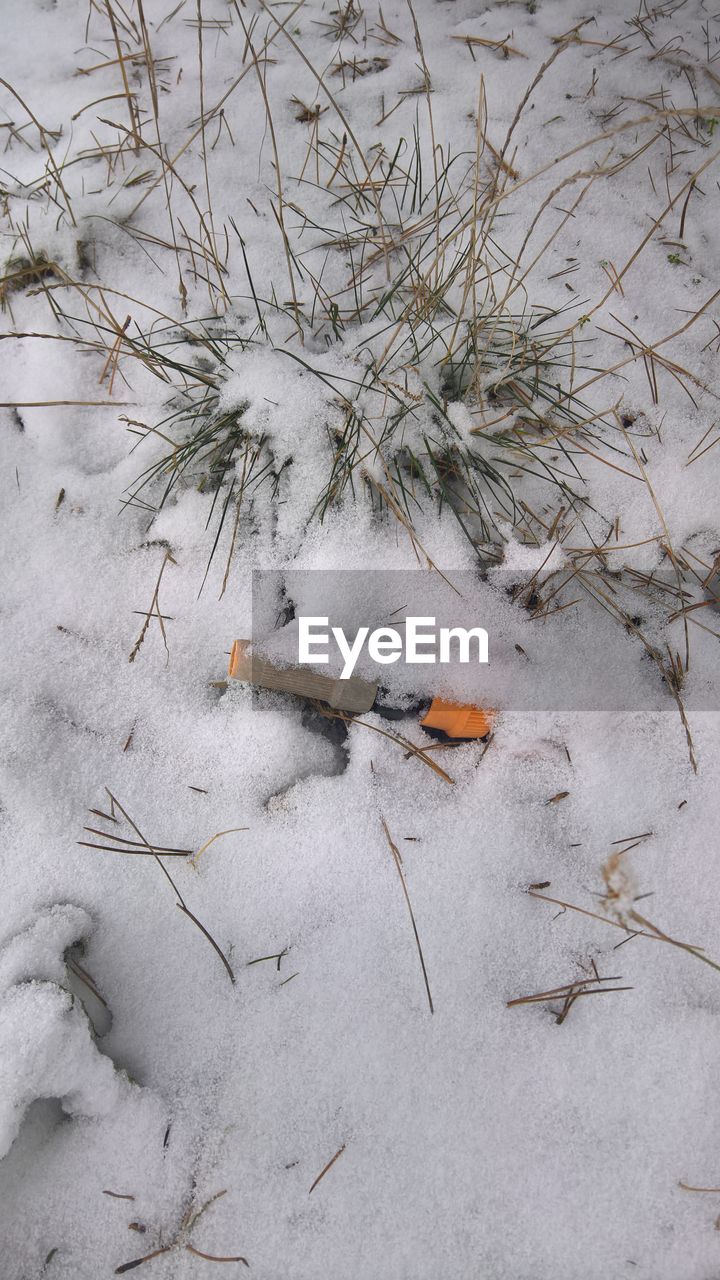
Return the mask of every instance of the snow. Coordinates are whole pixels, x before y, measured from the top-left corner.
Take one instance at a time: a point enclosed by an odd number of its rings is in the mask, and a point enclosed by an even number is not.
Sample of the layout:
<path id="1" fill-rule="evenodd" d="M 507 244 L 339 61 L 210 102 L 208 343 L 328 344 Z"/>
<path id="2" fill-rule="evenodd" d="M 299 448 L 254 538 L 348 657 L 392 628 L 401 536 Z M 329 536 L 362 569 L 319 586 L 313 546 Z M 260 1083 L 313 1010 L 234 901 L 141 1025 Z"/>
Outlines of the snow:
<path id="1" fill-rule="evenodd" d="M 89 1280 L 159 1249 L 137 1274 L 187 1280 L 212 1266 L 191 1251 L 246 1259 L 257 1278 L 572 1280 L 705 1280 L 718 1271 L 717 1196 L 683 1189 L 720 1185 L 714 1113 L 720 1026 L 720 958 L 716 845 L 720 745 L 717 612 L 688 613 L 690 663 L 681 692 L 692 743 L 658 664 L 686 650 L 675 566 L 694 604 L 719 552 L 717 425 L 717 199 L 717 20 L 699 0 L 637 8 L 609 0 L 591 20 L 577 0 L 506 3 L 436 0 L 359 5 L 110 3 L 143 136 L 136 152 L 107 6 L 31 0 L 2 13 L 0 279 L 35 264 L 31 278 L 0 287 L 0 424 L 3 521 L 0 808 L 4 916 L 0 936 L 0 1188 L 3 1277 Z M 347 630 L 395 623 L 396 610 L 489 630 L 489 668 L 384 666 L 387 700 L 402 708 L 436 695 L 498 707 L 494 739 L 436 750 L 411 710 L 398 722 L 372 712 L 334 737 L 298 701 L 226 681 L 227 653 L 236 636 L 292 661 L 299 614 L 328 614 Z M 414 288 L 419 317 L 427 296 L 402 247 L 423 244 L 422 270 L 433 280 L 432 131 L 453 181 L 442 215 L 443 236 L 471 197 L 479 100 L 487 113 L 483 184 L 531 85 L 505 160 L 513 170 L 486 243 L 477 306 L 507 301 L 505 338 L 495 330 L 471 387 L 462 389 L 422 324 L 398 318 Z M 467 521 L 467 493 L 438 505 L 416 478 L 397 519 L 387 507 L 408 456 L 474 457 L 495 466 L 515 419 L 538 445 L 533 459 L 518 451 L 502 473 L 525 504 L 512 509 L 492 490 L 493 528 Z M 137 478 L 172 452 L 203 405 L 202 423 L 229 413 L 245 434 L 225 478 L 248 488 L 236 522 L 233 503 L 208 569 L 224 493 L 195 458 L 158 507 L 170 470 L 137 490 Z M 524 325 L 537 341 L 571 331 L 551 381 L 571 378 L 589 434 L 580 435 L 529 385 L 506 422 L 503 394 Z M 342 138 L 359 182 L 367 181 L 354 140 L 373 164 L 378 142 L 413 173 L 419 142 L 424 200 L 388 185 L 389 281 L 373 198 L 349 201 Z M 625 990 L 541 1003 L 507 1003 L 598 976 Z M 527 597 L 551 573 L 581 603 L 542 617 Z M 158 184 L 157 130 L 142 41 L 143 14 L 155 64 L 160 140 L 178 173 Z M 350 278 L 361 264 L 378 299 L 397 285 L 397 312 L 357 306 Z M 355 450 L 351 481 L 324 503 L 345 431 Z M 206 127 L 207 179 L 201 150 L 198 12 L 202 26 L 205 114 L 232 90 Z M 279 216 L 278 179 L 305 337 L 300 344 Z M 626 611 L 620 622 L 581 587 L 590 575 Z M 209 216 L 208 181 L 220 268 L 201 257 Z M 442 270 L 456 270 L 454 306 L 466 287 L 465 268 L 448 247 Z M 247 39 L 259 54 L 274 130 L 270 131 Z M 627 569 L 654 575 L 660 591 L 630 590 Z M 145 843 L 196 854 L 162 857 L 169 881 Z M 545 466 L 561 471 L 578 500 L 548 481 Z M 322 306 L 339 296 L 345 328 Z M 433 93 L 419 93 L 425 57 Z M 378 678 L 365 655 L 355 674 Z"/>

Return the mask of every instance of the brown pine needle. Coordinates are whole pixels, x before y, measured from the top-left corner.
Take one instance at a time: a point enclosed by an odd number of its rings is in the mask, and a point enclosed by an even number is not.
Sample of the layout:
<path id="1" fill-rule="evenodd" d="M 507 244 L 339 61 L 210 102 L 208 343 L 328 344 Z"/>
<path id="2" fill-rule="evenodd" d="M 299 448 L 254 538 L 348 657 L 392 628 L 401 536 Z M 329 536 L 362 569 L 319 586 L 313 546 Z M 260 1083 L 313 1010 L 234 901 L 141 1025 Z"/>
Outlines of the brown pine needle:
<path id="1" fill-rule="evenodd" d="M 580 997 L 601 994 L 616 991 L 629 991 L 635 989 L 629 986 L 615 987 L 594 987 L 587 989 L 581 984 L 570 985 L 565 989 L 560 988 L 553 992 L 540 993 L 525 997 L 520 997 L 505 1003 L 507 1008 L 526 1004 L 541 1003 L 552 1000 L 564 995 L 572 1001 Z"/>
<path id="2" fill-rule="evenodd" d="M 347 1144 L 345 1142 L 338 1151 L 333 1156 L 317 1176 L 309 1189 L 308 1195 L 312 1194 L 314 1190 L 331 1168 L 344 1152 Z"/>
<path id="3" fill-rule="evenodd" d="M 622 980 L 617 976 L 603 978 L 598 977 L 579 979 L 556 988 L 528 996 L 518 997 L 506 1002 L 506 1007 L 512 1007 L 521 1004 L 536 1001 L 540 1001 L 558 996 L 565 995 L 589 985 L 605 982 L 614 982 Z"/>
<path id="4" fill-rule="evenodd" d="M 649 831 L 614 841 L 610 842 L 613 846 L 642 840 L 652 836 L 655 832 Z"/>
<path id="5" fill-rule="evenodd" d="M 138 1267 L 148 1261 L 171 1251 L 171 1246 L 165 1246 L 139 1258 L 132 1260 L 117 1267 L 115 1270 L 115 1275 L 123 1274 Z"/>
<path id="6" fill-rule="evenodd" d="M 99 851 L 105 851 L 120 854 L 146 856 L 151 856 L 155 853 L 159 853 L 163 856 L 176 856 L 180 857 L 187 856 L 193 851 L 170 850 L 162 849 L 152 850 L 141 847 L 124 847 L 124 841 L 117 845 L 104 845 L 96 843 L 83 841 L 75 842 L 82 847 L 87 847 Z"/>
<path id="7" fill-rule="evenodd" d="M 146 846 L 140 842 L 131 840 L 97 829 L 87 826 L 82 829 L 92 834 L 100 836 L 104 839 L 113 841 L 121 844 L 124 846 L 137 846 L 146 851 Z M 153 846 L 156 852 L 163 854 L 191 854 L 193 850 L 175 847 L 171 847 Z"/>
<path id="8" fill-rule="evenodd" d="M 227 1263 L 240 1262 L 249 1268 L 249 1263 L 245 1257 L 239 1255 L 229 1256 L 225 1256 L 213 1255 L 200 1250 L 188 1243 L 184 1246 L 188 1252 L 205 1260 L 220 1263 Z"/>

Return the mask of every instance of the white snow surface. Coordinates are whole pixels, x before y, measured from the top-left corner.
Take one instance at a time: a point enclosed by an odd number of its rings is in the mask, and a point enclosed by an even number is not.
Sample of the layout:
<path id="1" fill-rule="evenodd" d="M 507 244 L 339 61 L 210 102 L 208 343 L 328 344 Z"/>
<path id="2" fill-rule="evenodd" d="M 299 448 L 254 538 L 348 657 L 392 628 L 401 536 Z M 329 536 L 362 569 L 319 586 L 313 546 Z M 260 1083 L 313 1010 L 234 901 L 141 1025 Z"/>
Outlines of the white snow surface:
<path id="1" fill-rule="evenodd" d="M 580 714 L 567 696 L 575 617 L 532 623 L 494 575 L 564 569 L 569 547 L 586 546 L 615 522 L 625 561 L 649 572 L 669 569 L 661 547 L 688 548 L 709 565 L 720 550 L 720 448 L 689 462 L 705 432 L 716 431 L 717 304 L 659 350 L 673 367 L 645 358 L 592 387 L 593 370 L 618 365 L 630 356 L 627 327 L 649 343 L 675 332 L 714 295 L 720 261 L 716 121 L 720 20 L 702 0 L 639 6 L 607 0 L 594 13 L 577 0 L 435 0 L 365 4 L 356 25 L 335 39 L 338 11 L 313 0 L 296 5 L 220 0 L 111 5 L 145 137 L 155 149 L 112 151 L 130 128 L 108 7 L 83 0 L 0 3 L 0 276 L 26 260 L 29 246 L 56 267 L 6 292 L 0 318 L 0 485 L 3 487 L 0 813 L 4 913 L 0 932 L 0 1242 L 3 1280 L 90 1280 L 165 1248 L 138 1275 L 189 1280 L 214 1266 L 186 1247 L 224 1258 L 242 1256 L 256 1280 L 710 1280 L 720 1272 L 720 972 L 687 949 L 624 927 L 633 909 L 674 939 L 719 962 L 717 612 L 694 613 L 688 722 L 698 771 L 668 690 L 631 633 L 625 712 L 602 700 Z M 426 555 L 448 577 L 476 571 L 477 554 L 448 508 L 412 511 L 419 547 L 357 484 L 319 518 L 341 417 L 337 388 L 354 386 L 389 334 L 366 315 L 340 343 L 308 330 L 303 347 L 285 305 L 289 300 L 272 146 L 277 145 L 289 238 L 328 294 L 347 286 L 348 260 L 323 246 L 324 228 L 340 226 L 311 158 L 299 182 L 315 125 L 298 120 L 298 102 L 324 107 L 317 129 L 338 148 L 348 125 L 367 152 L 381 139 L 390 156 L 415 127 L 429 134 L 413 11 L 431 76 L 434 138 L 469 163 L 475 155 L 478 93 L 486 95 L 488 138 L 497 151 L 529 90 L 510 156 L 519 184 L 494 228 L 502 254 L 517 255 L 537 213 L 516 307 L 573 308 L 574 320 L 605 293 L 647 235 L 647 246 L 576 338 L 587 412 L 631 415 L 636 458 L 619 431 L 605 455 L 575 454 L 588 504 L 561 540 L 529 537 L 497 516 L 504 561 L 490 576 L 483 622 L 517 662 L 548 653 L 556 633 L 559 711 L 511 706 L 512 668 L 493 739 L 429 754 L 452 784 L 375 729 L 391 726 L 371 712 L 340 747 L 313 730 L 297 702 L 224 683 L 234 637 L 250 636 L 252 570 L 427 569 Z M 173 387 L 125 347 L 115 350 L 118 327 L 207 373 L 193 332 L 253 336 L 225 350 L 217 412 L 244 410 L 244 425 L 267 438 L 279 480 L 257 490 L 240 523 L 223 592 L 231 525 L 227 524 L 200 595 L 213 538 L 213 489 L 188 480 L 156 511 L 164 481 L 128 505 L 127 490 L 168 448 L 157 435 L 130 434 L 133 423 L 160 427 L 178 404 Z M 164 154 L 176 156 L 198 127 L 198 15 L 202 17 L 205 111 L 249 68 L 205 131 L 214 224 L 226 263 L 226 303 L 192 270 L 199 209 L 208 214 L 201 141 L 196 136 L 178 160 L 171 185 L 178 258 L 169 248 L 168 192 L 161 182 L 151 95 L 140 40 L 142 10 L 159 78 L 159 122 Z M 599 975 L 626 990 L 578 999 L 560 1024 L 563 999 L 507 1006 L 508 1001 Z M 70 947 L 107 1006 L 112 1025 L 103 1035 L 68 977 Z M 447 404 L 448 431 L 492 454 L 476 404 Z M 421 690 L 463 698 L 473 693 L 467 670 L 435 671 Z M 406 370 L 405 391 L 439 393 L 441 371 L 430 356 Z M 269 50 L 263 81 L 272 108 L 273 139 L 242 23 L 255 49 L 286 20 Z M 558 500 L 539 479 L 528 478 L 527 499 L 551 526 Z M 433 426 L 427 399 L 407 423 L 407 448 Z M 391 839 L 398 851 L 427 971 L 431 1008 Z M 318 578 L 297 576 L 297 608 L 314 607 Z M 155 616 L 129 662 L 167 552 Z M 670 144 L 655 111 L 688 110 Z M 368 443 L 365 475 L 383 485 L 381 453 Z M 145 845 L 203 852 L 163 858 L 173 886 Z M 388 64 L 333 74 L 332 63 L 382 57 Z M 366 388 L 357 400 L 379 430 L 383 409 Z M 412 714 L 398 728 L 413 744 L 429 745 Z M 236 981 L 186 912 L 194 913 L 227 957 Z M 592 183 L 572 217 L 570 204 L 601 165 L 618 170 Z M 399 701 L 413 692 L 406 672 L 387 675 Z M 532 89 L 559 36 L 579 28 Z M 266 331 L 258 333 L 241 236 Z M 297 49 L 324 73 L 333 101 L 321 89 Z M 299 299 L 310 309 L 310 277 L 295 276 Z M 675 193 L 705 164 L 686 205 Z M 218 1275 L 245 1273 L 243 1261 L 224 1262 Z M 682 648 L 681 621 L 664 638 Z M 654 139 L 632 166 L 623 157 Z"/>

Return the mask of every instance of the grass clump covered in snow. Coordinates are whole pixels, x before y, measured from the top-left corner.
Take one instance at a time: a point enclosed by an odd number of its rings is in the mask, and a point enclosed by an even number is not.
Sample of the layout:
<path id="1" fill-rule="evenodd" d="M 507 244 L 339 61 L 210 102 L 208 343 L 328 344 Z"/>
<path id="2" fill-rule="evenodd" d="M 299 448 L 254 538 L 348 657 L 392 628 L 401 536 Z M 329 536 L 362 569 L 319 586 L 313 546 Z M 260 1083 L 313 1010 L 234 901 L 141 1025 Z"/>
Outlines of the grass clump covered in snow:
<path id="1" fill-rule="evenodd" d="M 192 1280 L 209 1261 L 291 1280 L 495 1278 L 705 1280 L 717 1267 L 717 1142 L 711 1126 L 720 1026 L 714 851 L 718 765 L 718 312 L 716 208 L 720 21 L 698 0 L 604 4 L 593 18 L 576 1 L 368 0 L 28 0 L 2 17 L 9 55 L 0 73 L 0 419 L 6 560 L 0 693 L 7 711 L 0 776 L 5 932 L 0 938 L 1 1163 L 7 1279 L 89 1280 L 111 1271 Z M 371 623 L 401 625 L 414 591 L 444 625 L 488 626 L 492 690 L 463 668 L 383 671 L 383 711 L 356 717 L 225 679 L 231 642 L 255 633 L 291 643 L 298 616 L 326 611 L 320 584 L 350 570 L 334 601 L 353 630 L 361 574 L 388 569 Z M 500 712 L 488 742 L 436 741 L 418 723 L 429 697 L 490 703 Z M 252 600 L 255 568 L 275 572 L 278 590 Z"/>

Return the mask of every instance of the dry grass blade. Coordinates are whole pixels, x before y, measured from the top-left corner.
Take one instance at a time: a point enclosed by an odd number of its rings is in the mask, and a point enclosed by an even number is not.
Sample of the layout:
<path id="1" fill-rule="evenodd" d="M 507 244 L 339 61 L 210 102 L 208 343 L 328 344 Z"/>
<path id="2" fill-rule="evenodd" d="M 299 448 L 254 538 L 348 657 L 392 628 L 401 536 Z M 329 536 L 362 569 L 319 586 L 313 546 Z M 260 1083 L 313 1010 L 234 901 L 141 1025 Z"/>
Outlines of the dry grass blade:
<path id="1" fill-rule="evenodd" d="M 198 1249 L 188 1238 L 200 1219 L 209 1207 L 227 1193 L 224 1189 L 213 1195 L 195 1211 L 192 1198 L 185 1213 L 175 1238 L 168 1244 L 115 1268 L 115 1275 L 124 1274 L 159 1256 L 182 1249 L 202 1259 L 217 1263 L 241 1263 L 249 1268 L 248 1260 L 242 1255 L 217 1255 Z"/>
<path id="2" fill-rule="evenodd" d="M 450 38 L 458 42 L 464 43 L 471 50 L 475 47 L 481 47 L 502 53 L 504 57 L 513 56 L 527 58 L 526 54 L 509 44 L 509 36 L 500 40 L 495 40 L 472 35 L 451 35 Z"/>
<path id="3" fill-rule="evenodd" d="M 410 917 L 415 940 L 422 971 L 430 1012 L 434 1015 L 434 1007 L 423 953 L 416 922 L 405 879 L 402 864 L 402 857 L 390 834 L 386 821 L 381 817 L 382 826 L 395 863 Z"/>
<path id="4" fill-rule="evenodd" d="M 106 787 L 106 792 L 112 804 L 113 812 L 118 811 L 137 835 L 139 839 L 156 861 L 172 888 L 177 898 L 176 905 L 196 926 L 213 948 L 220 959 L 233 985 L 236 980 L 232 969 L 223 951 L 207 929 L 188 907 L 181 893 L 161 859 L 157 851 L 147 840 L 123 807 Z"/>
<path id="5" fill-rule="evenodd" d="M 167 171 L 173 172 L 178 161 L 193 144 L 213 118 L 221 112 L 225 104 L 252 68 L 248 65 L 235 79 L 217 102 L 206 114 L 203 122 L 193 130 L 177 153 L 167 163 Z M 305 0 L 298 0 L 280 22 L 275 19 L 276 29 L 268 34 L 263 43 L 263 54 L 304 5 Z M 144 202 L 163 180 L 163 173 L 148 188 L 127 217 L 132 220 Z"/>
<path id="6" fill-rule="evenodd" d="M 0 408 L 12 409 L 27 408 L 60 407 L 66 406 L 77 407 L 108 407 L 114 409 L 118 407 L 133 407 L 136 402 L 129 402 L 105 400 L 99 401 L 58 399 L 49 401 L 35 402 L 0 402 Z"/>
<path id="7" fill-rule="evenodd" d="M 673 939 L 633 910 L 628 912 L 628 918 L 641 927 L 636 930 L 622 922 L 554 897 L 528 889 L 524 891 L 530 896 L 578 913 L 624 931 L 629 937 L 636 936 L 648 938 L 666 943 L 686 952 L 720 973 L 720 964 L 709 958 L 702 948 Z"/>
<path id="8" fill-rule="evenodd" d="M 143 643 L 153 616 L 158 621 L 166 653 L 166 662 L 169 661 L 169 652 L 165 627 L 165 616 L 161 613 L 159 603 L 159 592 L 163 574 L 168 563 L 177 564 L 169 549 L 165 554 L 155 586 L 151 603 L 145 615 L 145 620 L 129 657 L 129 663 L 134 661 Z"/>
<path id="9" fill-rule="evenodd" d="M 340 711 L 336 711 L 324 704 L 314 703 L 320 714 L 329 719 L 338 719 L 348 724 L 356 724 L 369 729 L 393 741 L 411 756 L 417 758 L 450 785 L 454 785 L 454 779 L 428 755 L 426 750 L 417 746 L 401 735 L 381 728 L 359 718 Z"/>
<path id="10" fill-rule="evenodd" d="M 283 191 L 282 174 L 277 143 L 277 137 L 264 74 L 261 70 L 258 55 L 252 42 L 251 34 L 246 25 L 236 0 L 234 0 L 235 8 L 246 38 L 246 45 L 252 55 L 252 64 L 255 69 L 265 110 L 265 114 L 273 151 L 278 203 L 276 216 L 281 233 L 294 314 L 301 345 L 304 341 L 300 309 L 296 292 L 294 263 L 286 228 L 284 212 L 285 206 Z"/>
<path id="11" fill-rule="evenodd" d="M 227 829 L 216 833 L 205 842 L 192 856 L 189 864 L 195 867 L 201 855 L 219 838 L 232 833 L 240 832 L 249 830 L 249 827 L 242 827 Z"/>

